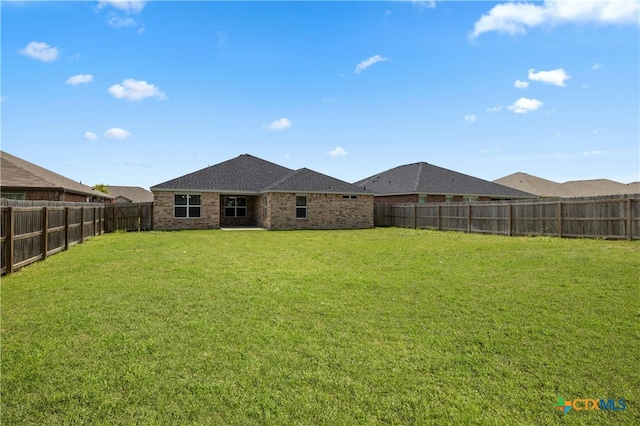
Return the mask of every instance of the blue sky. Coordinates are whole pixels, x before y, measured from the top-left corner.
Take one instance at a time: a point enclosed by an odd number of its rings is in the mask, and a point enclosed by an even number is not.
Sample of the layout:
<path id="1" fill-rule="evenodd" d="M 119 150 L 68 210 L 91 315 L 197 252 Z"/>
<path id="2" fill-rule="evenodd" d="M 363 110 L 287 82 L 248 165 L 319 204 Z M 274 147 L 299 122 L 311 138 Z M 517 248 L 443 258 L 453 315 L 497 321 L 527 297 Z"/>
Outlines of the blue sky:
<path id="1" fill-rule="evenodd" d="M 637 1 L 551 1 L 539 2 L 198 2 L 49 2 L 1 1 L 1 44 L 2 150 L 89 185 L 99 183 L 148 187 L 247 152 L 290 168 L 306 167 L 352 182 L 399 165 L 422 161 L 489 180 L 520 171 L 556 181 L 607 178 L 626 183 L 640 179 L 640 78 L 639 13 Z"/>

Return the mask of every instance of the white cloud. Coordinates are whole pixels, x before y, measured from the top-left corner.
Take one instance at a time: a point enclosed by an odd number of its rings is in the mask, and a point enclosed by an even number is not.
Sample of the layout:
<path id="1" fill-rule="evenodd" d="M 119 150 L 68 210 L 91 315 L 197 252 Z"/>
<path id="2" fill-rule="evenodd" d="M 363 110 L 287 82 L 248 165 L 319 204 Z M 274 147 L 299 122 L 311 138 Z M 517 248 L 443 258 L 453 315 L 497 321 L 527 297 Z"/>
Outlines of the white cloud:
<path id="1" fill-rule="evenodd" d="M 531 28 L 543 25 L 557 25 L 569 23 L 622 24 L 636 23 L 640 22 L 639 7 L 640 3 L 636 1 L 604 0 L 575 1 L 561 0 L 545 0 L 542 6 L 530 3 L 505 3 L 497 5 L 475 22 L 473 31 L 469 34 L 471 38 L 476 38 L 482 33 L 494 31 L 511 34 L 524 34 L 527 28 Z"/>
<path id="2" fill-rule="evenodd" d="M 109 128 L 105 133 L 105 137 L 113 139 L 124 139 L 130 136 L 132 134 L 126 130 L 119 128 Z"/>
<path id="3" fill-rule="evenodd" d="M 330 156 L 335 158 L 336 157 L 347 155 L 347 151 L 342 148 L 339 146 L 338 145 L 335 149 L 330 151 L 329 154 Z"/>
<path id="4" fill-rule="evenodd" d="M 387 61 L 389 59 L 380 55 L 376 55 L 368 59 L 363 61 L 358 64 L 357 65 L 354 71 L 354 73 L 358 74 L 376 63 L 381 62 Z"/>
<path id="5" fill-rule="evenodd" d="M 603 65 L 599 63 L 595 63 L 591 68 L 593 70 L 599 69 L 604 67 L 603 66 Z"/>
<path id="6" fill-rule="evenodd" d="M 133 19 L 128 17 L 124 18 L 111 14 L 107 22 L 111 27 L 116 28 L 134 27 L 139 24 Z"/>
<path id="7" fill-rule="evenodd" d="M 506 108 L 516 113 L 523 114 L 528 112 L 533 111 L 541 107 L 543 104 L 542 102 L 536 99 L 529 99 L 524 97 L 519 99 Z"/>
<path id="8" fill-rule="evenodd" d="M 286 118 L 281 118 L 281 119 L 273 121 L 272 123 L 265 127 L 269 129 L 269 130 L 276 131 L 283 130 L 292 126 L 292 122 Z"/>
<path id="9" fill-rule="evenodd" d="M 18 51 L 22 54 L 31 58 L 45 62 L 50 62 L 58 59 L 59 53 L 58 48 L 49 46 L 47 43 L 42 42 L 38 42 L 32 41 L 24 48 Z"/>
<path id="10" fill-rule="evenodd" d="M 77 85 L 90 82 L 93 81 L 93 75 L 89 74 L 85 75 L 83 74 L 80 74 L 73 76 L 66 80 L 65 84 L 72 85 Z"/>
<path id="11" fill-rule="evenodd" d="M 533 69 L 528 70 L 528 76 L 529 80 L 536 81 L 540 81 L 546 84 L 551 84 L 562 87 L 566 86 L 565 80 L 572 78 L 567 74 L 563 68 L 553 70 L 549 71 L 541 71 L 537 72 Z"/>
<path id="12" fill-rule="evenodd" d="M 477 118 L 478 117 L 474 114 L 470 115 L 468 115 L 464 117 L 465 121 L 470 122 L 475 122 Z"/>
<path id="13" fill-rule="evenodd" d="M 606 155 L 607 153 L 607 151 L 601 151 L 593 150 L 591 151 L 583 152 L 582 155 L 584 156 L 601 155 Z"/>
<path id="14" fill-rule="evenodd" d="M 108 90 L 111 95 L 118 99 L 125 99 L 129 101 L 140 101 L 149 97 L 155 97 L 161 100 L 166 100 L 167 98 L 164 92 L 163 92 L 157 87 L 144 81 L 132 79 L 126 79 L 120 84 L 113 84 Z"/>
<path id="15" fill-rule="evenodd" d="M 98 138 L 96 134 L 88 131 L 86 131 L 83 136 L 83 139 L 88 141 L 92 141 L 97 139 Z"/>
<path id="16" fill-rule="evenodd" d="M 411 0 L 414 5 L 419 7 L 420 9 L 429 8 L 435 8 L 436 6 L 436 1 L 434 0 Z"/>
<path id="17" fill-rule="evenodd" d="M 107 6 L 111 6 L 115 8 L 126 12 L 127 13 L 140 13 L 144 7 L 146 1 L 138 1 L 116 0 L 103 0 L 98 2 L 98 8 L 103 8 Z"/>
<path id="18" fill-rule="evenodd" d="M 519 80 L 515 80 L 517 81 L 513 85 L 517 88 L 523 89 L 528 87 L 529 86 L 529 82 Z"/>
<path id="19" fill-rule="evenodd" d="M 502 106 L 500 104 L 499 106 L 493 107 L 491 107 L 487 108 L 487 111 L 491 113 L 500 112 L 502 110 Z"/>

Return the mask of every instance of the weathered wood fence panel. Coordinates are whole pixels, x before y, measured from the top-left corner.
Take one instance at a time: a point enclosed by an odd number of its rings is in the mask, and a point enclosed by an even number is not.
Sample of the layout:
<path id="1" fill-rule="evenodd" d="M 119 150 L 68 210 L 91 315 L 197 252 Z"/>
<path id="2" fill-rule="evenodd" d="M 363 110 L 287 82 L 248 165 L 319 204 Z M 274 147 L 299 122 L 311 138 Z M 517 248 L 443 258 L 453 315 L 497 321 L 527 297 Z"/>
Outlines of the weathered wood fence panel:
<path id="1" fill-rule="evenodd" d="M 135 232 L 152 230 L 153 222 L 153 202 L 148 203 L 120 204 L 110 205 L 105 211 L 107 227 L 104 232 L 122 231 Z"/>
<path id="2" fill-rule="evenodd" d="M 29 202 L 14 200 L 0 200 L 0 274 L 7 274 L 36 261 L 45 259 L 49 256 L 64 250 L 75 244 L 81 243 L 88 238 L 117 230 L 134 231 L 146 231 L 152 229 L 153 203 L 131 204 L 67 203 L 53 202 Z"/>
<path id="3" fill-rule="evenodd" d="M 615 239 L 640 239 L 640 194 L 621 197 L 600 197 L 581 199 L 563 199 L 503 202 L 420 204 L 378 204 L 374 206 L 374 226 L 393 226 L 507 235 L 546 235 L 564 237 L 581 237 Z"/>

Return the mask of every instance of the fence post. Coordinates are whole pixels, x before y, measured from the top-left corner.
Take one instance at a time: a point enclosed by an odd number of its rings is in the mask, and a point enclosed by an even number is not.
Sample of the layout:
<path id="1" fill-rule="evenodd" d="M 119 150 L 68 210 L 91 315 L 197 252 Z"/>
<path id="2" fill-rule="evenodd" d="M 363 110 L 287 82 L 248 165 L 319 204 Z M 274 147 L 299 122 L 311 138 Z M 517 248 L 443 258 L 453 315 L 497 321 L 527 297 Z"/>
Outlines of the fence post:
<path id="1" fill-rule="evenodd" d="M 93 212 L 93 236 L 96 236 L 97 234 L 97 207 L 94 207 L 92 208 Z"/>
<path id="2" fill-rule="evenodd" d="M 43 207 L 41 212 L 42 216 L 42 220 L 41 221 L 42 225 L 41 246 L 42 260 L 45 260 L 47 258 L 48 244 L 48 207 Z"/>
<path id="3" fill-rule="evenodd" d="M 509 203 L 507 205 L 507 216 L 508 236 L 512 236 L 512 205 L 513 204 Z"/>
<path id="4" fill-rule="evenodd" d="M 472 227 L 471 222 L 472 224 L 472 217 L 471 208 L 471 204 L 469 204 L 468 207 L 468 216 L 467 214 L 468 227 L 467 232 L 470 233 L 471 233 Z"/>
<path id="5" fill-rule="evenodd" d="M 414 229 L 417 229 L 417 204 L 414 204 L 414 210 L 413 214 L 414 218 Z"/>
<path id="6" fill-rule="evenodd" d="M 70 209 L 69 207 L 65 207 L 65 216 L 64 231 L 65 235 L 64 250 L 68 250 L 69 246 L 70 232 Z"/>
<path id="7" fill-rule="evenodd" d="M 633 236 L 633 229 L 632 224 L 633 226 L 632 217 L 632 199 L 628 197 L 626 204 L 626 220 L 627 224 L 626 229 L 628 236 L 627 234 L 627 239 L 631 240 Z"/>
<path id="8" fill-rule="evenodd" d="M 437 230 L 440 231 L 441 231 L 441 209 L 442 205 L 440 204 L 438 204 L 437 209 Z"/>
<path id="9" fill-rule="evenodd" d="M 14 235 L 14 211 L 13 207 L 8 207 L 7 221 L 6 240 L 7 253 L 6 254 L 6 274 L 11 274 L 14 270 L 14 243 L 13 239 Z"/>
<path id="10" fill-rule="evenodd" d="M 557 222 L 558 233 L 558 237 L 562 238 L 562 201 L 558 201 L 557 212 L 557 218 L 558 224 Z"/>
<path id="11" fill-rule="evenodd" d="M 80 207 L 80 236 L 79 243 L 82 244 L 84 240 L 84 207 Z"/>

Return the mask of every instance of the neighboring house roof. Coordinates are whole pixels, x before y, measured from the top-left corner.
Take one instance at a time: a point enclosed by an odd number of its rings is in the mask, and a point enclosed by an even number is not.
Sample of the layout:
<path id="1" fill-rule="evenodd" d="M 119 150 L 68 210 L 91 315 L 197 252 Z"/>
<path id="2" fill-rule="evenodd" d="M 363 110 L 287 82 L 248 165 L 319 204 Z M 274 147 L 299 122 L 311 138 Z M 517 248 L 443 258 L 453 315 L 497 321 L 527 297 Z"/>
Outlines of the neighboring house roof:
<path id="1" fill-rule="evenodd" d="M 311 192 L 334 193 L 365 194 L 370 193 L 361 188 L 349 183 L 305 168 L 297 170 L 290 169 L 248 154 L 244 154 L 237 157 L 151 187 L 151 191 L 200 191 L 256 194 L 266 192 Z"/>
<path id="2" fill-rule="evenodd" d="M 82 195 L 107 199 L 112 199 L 113 197 L 39 166 L 0 150 L 0 185 L 3 189 L 16 190 L 55 190 Z"/>
<path id="3" fill-rule="evenodd" d="M 354 184 L 375 192 L 379 195 L 427 194 L 444 195 L 488 196 L 506 198 L 531 198 L 536 196 L 532 194 L 457 172 L 423 162 L 419 162 L 399 166 L 366 178 Z"/>
<path id="4" fill-rule="evenodd" d="M 568 181 L 561 184 L 563 196 L 568 197 L 577 197 L 592 196 L 611 195 L 626 194 L 631 188 L 625 184 L 607 179 L 594 179 L 592 180 L 584 180 Z"/>
<path id="5" fill-rule="evenodd" d="M 120 198 L 125 199 L 129 202 L 135 203 L 152 202 L 154 201 L 153 197 L 153 193 L 144 189 L 140 187 L 126 186 L 113 186 L 109 185 L 107 187 L 109 195 L 110 195 L 118 200 Z"/>
<path id="6" fill-rule="evenodd" d="M 517 172 L 510 175 L 494 180 L 493 182 L 516 189 L 537 195 L 543 197 L 558 197 L 562 196 L 562 185 L 556 182 L 520 172 Z"/>
<path id="7" fill-rule="evenodd" d="M 625 184 L 607 179 L 579 180 L 559 183 L 520 172 L 512 174 L 498 179 L 493 182 L 517 189 L 529 192 L 542 197 L 582 197 L 611 195 L 640 193 L 640 183 L 636 182 Z"/>

